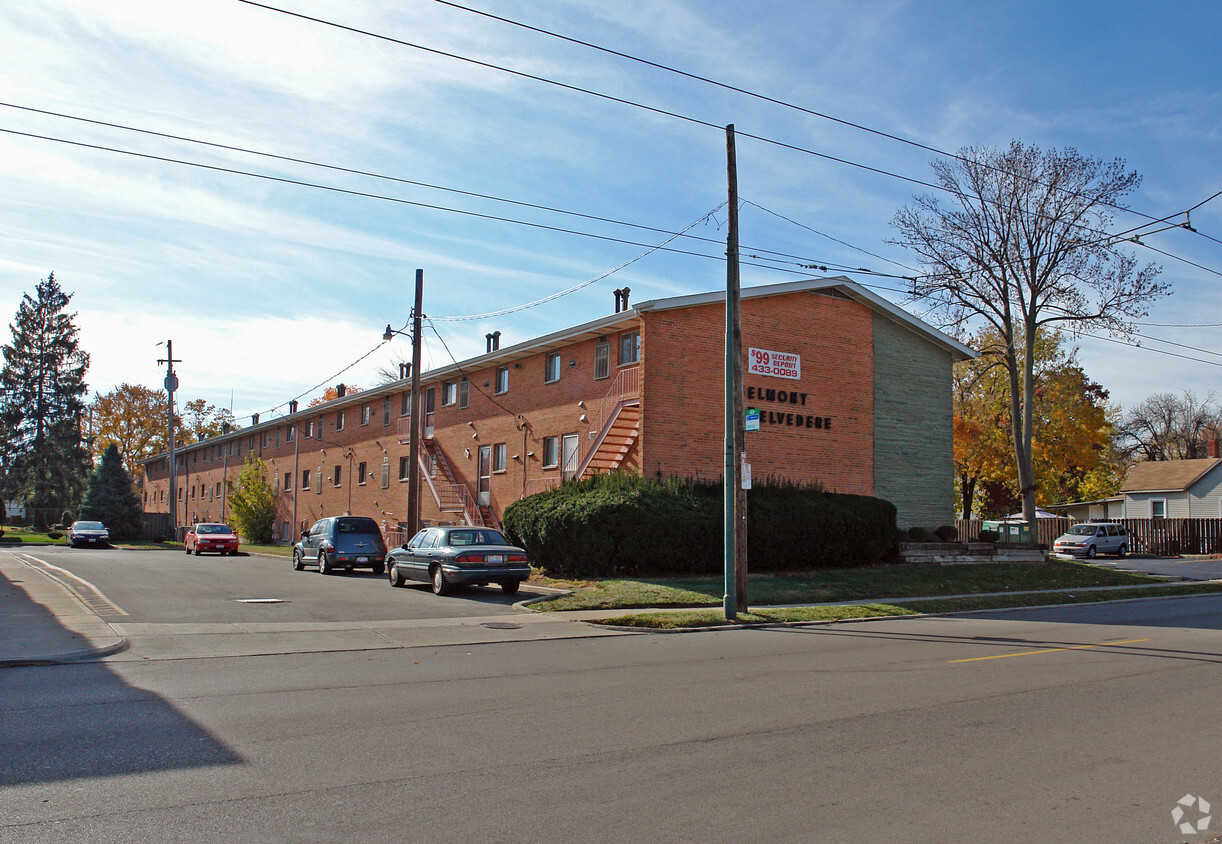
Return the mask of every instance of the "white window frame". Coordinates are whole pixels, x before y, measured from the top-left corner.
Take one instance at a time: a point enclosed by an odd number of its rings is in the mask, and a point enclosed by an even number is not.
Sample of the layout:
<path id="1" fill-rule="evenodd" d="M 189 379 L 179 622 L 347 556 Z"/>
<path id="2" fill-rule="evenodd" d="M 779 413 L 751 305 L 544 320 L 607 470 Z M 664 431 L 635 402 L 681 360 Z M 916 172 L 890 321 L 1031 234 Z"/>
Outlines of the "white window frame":
<path id="1" fill-rule="evenodd" d="M 336 431 L 341 431 L 344 429 L 345 415 L 343 410 L 336 410 L 336 416 L 335 427 Z"/>
<path id="2" fill-rule="evenodd" d="M 301 490 L 310 490 L 311 474 L 311 469 L 307 468 L 302 470 Z"/>
<path id="3" fill-rule="evenodd" d="M 443 382 L 441 393 L 441 406 L 444 407 L 457 404 L 458 392 L 457 380 Z"/>
<path id="4" fill-rule="evenodd" d="M 368 477 L 367 464 L 364 460 L 358 463 L 358 485 L 362 486 L 366 485 Z"/>
<path id="5" fill-rule="evenodd" d="M 604 340 L 596 344 L 594 351 L 594 369 L 593 380 L 601 380 L 609 378 L 610 374 L 610 358 L 611 344 Z"/>
<path id="6" fill-rule="evenodd" d="M 498 443 L 493 445 L 492 456 L 492 473 L 506 473 L 507 444 L 503 443 Z"/>
<path id="7" fill-rule="evenodd" d="M 365 426 L 369 424 L 371 417 L 371 405 L 368 403 L 364 403 L 361 408 L 361 425 Z"/>
<path id="8" fill-rule="evenodd" d="M 618 347 L 618 366 L 624 366 L 639 363 L 640 359 L 641 346 L 640 329 L 620 333 Z"/>
<path id="9" fill-rule="evenodd" d="M 547 469 L 555 469 L 559 467 L 560 455 L 560 436 L 546 436 L 543 438 L 542 453 L 542 468 Z"/>
<path id="10" fill-rule="evenodd" d="M 470 382 L 468 378 L 464 377 L 458 383 L 458 397 L 457 404 L 460 409 L 467 409 L 470 405 Z"/>
<path id="11" fill-rule="evenodd" d="M 1167 519 L 1167 500 L 1164 498 L 1152 498 L 1150 501 L 1150 519 Z M 1161 513 L 1156 513 L 1156 504 L 1161 506 Z"/>
<path id="12" fill-rule="evenodd" d="M 561 370 L 561 354 L 557 352 L 547 354 L 545 362 L 545 383 L 554 383 L 560 380 Z"/>
<path id="13" fill-rule="evenodd" d="M 495 387 L 494 394 L 499 395 L 507 393 L 509 388 L 509 366 L 501 366 L 496 369 L 495 374 Z"/>

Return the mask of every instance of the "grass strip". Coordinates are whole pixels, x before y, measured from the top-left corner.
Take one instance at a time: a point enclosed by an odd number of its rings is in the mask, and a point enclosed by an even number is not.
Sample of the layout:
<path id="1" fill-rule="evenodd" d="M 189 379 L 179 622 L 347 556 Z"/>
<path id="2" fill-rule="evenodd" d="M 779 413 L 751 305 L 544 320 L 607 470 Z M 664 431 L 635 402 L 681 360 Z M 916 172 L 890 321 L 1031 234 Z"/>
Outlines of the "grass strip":
<path id="1" fill-rule="evenodd" d="M 1160 578 L 1075 562 L 1057 560 L 1041 564 L 984 564 L 953 566 L 895 565 L 822 571 L 798 575 L 756 574 L 749 577 L 749 595 L 753 605 L 805 604 L 844 601 L 876 602 L 880 598 L 935 597 L 941 595 L 1129 585 L 1165 582 Z M 667 607 L 721 607 L 724 586 L 722 576 L 644 579 L 613 579 L 577 582 L 545 581 L 549 584 L 573 589 L 573 593 L 534 606 L 541 611 Z"/>
<path id="2" fill-rule="evenodd" d="M 775 623 L 840 621 L 856 619 L 975 611 L 993 609 L 1036 607 L 1099 602 L 1154 597 L 1172 597 L 1222 592 L 1222 583 L 1175 583 L 1148 588 L 1103 590 L 1080 593 L 1057 592 L 1015 595 L 972 596 L 911 601 L 900 604 L 872 603 L 781 608 L 762 608 L 740 615 L 733 621 L 726 620 L 720 610 L 699 610 L 628 615 L 592 622 L 610 626 L 661 629 L 691 629 Z"/>

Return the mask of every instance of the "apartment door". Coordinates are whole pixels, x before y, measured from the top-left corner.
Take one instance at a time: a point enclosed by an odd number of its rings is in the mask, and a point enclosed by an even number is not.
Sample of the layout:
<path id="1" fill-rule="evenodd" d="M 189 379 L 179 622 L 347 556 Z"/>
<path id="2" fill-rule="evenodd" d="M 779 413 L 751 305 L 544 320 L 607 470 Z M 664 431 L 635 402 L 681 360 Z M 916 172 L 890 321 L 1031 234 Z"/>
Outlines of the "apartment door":
<path id="1" fill-rule="evenodd" d="M 575 477 L 577 472 L 579 455 L 578 450 L 579 439 L 577 433 L 563 435 L 561 444 L 563 477 L 567 480 Z"/>
<path id="2" fill-rule="evenodd" d="M 478 448 L 478 477 L 477 500 L 480 507 L 490 507 L 491 454 L 491 446 L 485 445 Z"/>
<path id="3" fill-rule="evenodd" d="M 436 391 L 436 387 L 429 387 L 425 389 L 424 400 L 424 406 L 423 423 L 424 427 L 423 436 L 426 439 L 432 439 L 434 435 L 435 405 Z"/>

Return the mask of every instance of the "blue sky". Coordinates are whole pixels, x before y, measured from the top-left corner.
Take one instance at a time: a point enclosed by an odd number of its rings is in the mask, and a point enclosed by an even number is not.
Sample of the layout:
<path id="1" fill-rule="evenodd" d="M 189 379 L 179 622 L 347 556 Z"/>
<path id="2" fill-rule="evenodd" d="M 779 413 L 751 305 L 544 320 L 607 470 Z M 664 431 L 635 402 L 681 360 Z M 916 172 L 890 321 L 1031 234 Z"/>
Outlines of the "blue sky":
<path id="1" fill-rule="evenodd" d="M 472 216 L 495 216 L 657 246 L 669 235 L 380 179 L 195 145 L 17 109 L 15 105 L 265 152 L 675 232 L 697 222 L 690 233 L 724 242 L 725 139 L 722 131 L 229 0 L 7 0 L 0 10 L 0 223 L 0 305 L 11 320 L 21 296 L 52 270 L 74 298 L 95 392 L 126 381 L 160 386 L 164 339 L 173 339 L 184 400 L 200 397 L 248 418 L 340 381 L 369 387 L 411 351 L 403 338 L 380 346 L 385 323 L 406 324 L 415 269 L 425 269 L 425 311 L 431 318 L 483 314 L 532 302 L 623 267 L 568 296 L 503 317 L 437 324 L 426 335 L 426 366 L 482 353 L 485 333 L 500 329 L 504 346 L 605 315 L 614 309 L 613 289 L 628 285 L 634 302 L 725 287 L 720 244 L 687 240 L 670 244 L 711 257 L 696 257 Z M 1125 161 L 1145 178 L 1129 205 L 1154 217 L 1180 212 L 1222 189 L 1221 7 L 1214 3 L 731 2 L 675 0 L 513 2 L 469 0 L 473 7 L 727 83 L 943 150 L 1023 142 Z M 914 179 L 930 180 L 928 151 L 429 1 L 284 0 L 271 5 L 614 96 Z M 843 272 L 896 302 L 904 283 L 840 268 L 911 275 L 915 257 L 887 243 L 895 210 L 923 188 L 898 179 L 740 136 L 737 148 L 743 255 L 769 250 L 793 257 L 771 267 L 743 266 L 743 284 L 755 285 Z M 1222 362 L 1217 299 L 1222 244 L 1176 229 L 1146 242 L 1205 269 L 1134 246 L 1142 261 L 1158 260 L 1175 294 L 1152 305 L 1140 349 L 1084 336 L 1078 342 L 1084 370 L 1126 408 L 1154 392 L 1215 389 Z M 29 138 L 16 131 L 466 211 L 467 215 Z M 1192 212 L 1200 233 L 1222 240 L 1222 196 Z M 1118 213 L 1112 230 L 1127 229 L 1141 219 Z M 802 270 L 801 263 L 828 265 L 835 273 Z"/>

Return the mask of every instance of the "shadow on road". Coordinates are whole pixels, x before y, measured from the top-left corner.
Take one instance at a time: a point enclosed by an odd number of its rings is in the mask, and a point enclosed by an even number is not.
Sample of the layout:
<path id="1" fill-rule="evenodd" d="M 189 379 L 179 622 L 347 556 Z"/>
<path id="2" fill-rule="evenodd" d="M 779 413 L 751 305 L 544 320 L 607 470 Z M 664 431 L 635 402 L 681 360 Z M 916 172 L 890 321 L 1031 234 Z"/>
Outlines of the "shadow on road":
<path id="1" fill-rule="evenodd" d="M 240 763 L 242 759 L 158 695 L 130 686 L 104 664 L 95 662 L 44 666 L 12 666 L 0 668 L 0 786 Z M 3 615 L 7 634 L 16 639 L 19 624 L 21 633 L 37 632 L 40 653 L 52 652 L 59 646 L 65 653 L 82 647 L 79 638 L 60 624 L 51 613 L 0 577 L 5 585 Z"/>

